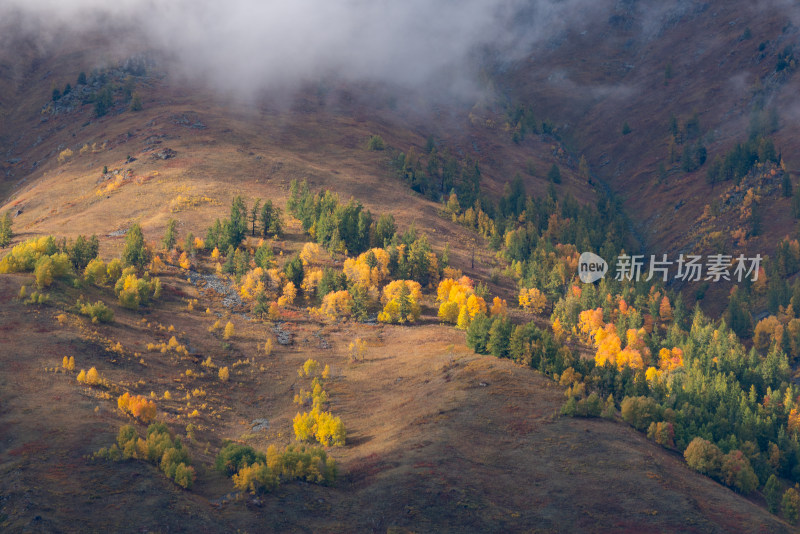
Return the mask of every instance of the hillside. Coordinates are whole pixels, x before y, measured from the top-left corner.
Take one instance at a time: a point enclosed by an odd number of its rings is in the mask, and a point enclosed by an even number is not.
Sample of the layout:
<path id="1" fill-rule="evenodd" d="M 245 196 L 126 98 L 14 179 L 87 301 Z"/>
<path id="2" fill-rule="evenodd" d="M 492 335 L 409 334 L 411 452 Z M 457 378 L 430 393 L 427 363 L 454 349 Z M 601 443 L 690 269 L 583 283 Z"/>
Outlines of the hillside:
<path id="1" fill-rule="evenodd" d="M 112 41 L 101 33 L 53 36 L 45 43 L 6 31 L 0 41 L 0 212 L 12 214 L 14 237 L 0 258 L 30 239 L 53 235 L 57 240 L 97 234 L 104 281 L 92 280 L 82 268 L 44 283 L 36 267 L 0 274 L 0 523 L 0 530 L 13 532 L 96 531 L 514 532 L 518 531 L 791 532 L 794 526 L 767 511 L 765 481 L 774 470 L 788 489 L 794 478 L 789 403 L 776 408 L 771 397 L 793 398 L 789 369 L 761 354 L 749 375 L 725 359 L 708 381 L 725 382 L 732 403 L 753 383 L 752 406 L 782 433 L 777 465 L 762 461 L 776 446 L 771 427 L 722 445 L 727 460 L 744 449 L 757 472 L 756 487 L 745 492 L 737 480 L 716 481 L 689 468 L 682 453 L 694 437 L 713 433 L 677 411 L 652 413 L 638 432 L 621 404 L 625 398 L 666 395 L 640 368 L 596 364 L 594 332 L 587 336 L 579 311 L 607 308 L 605 320 L 637 331 L 648 316 L 653 369 L 664 362 L 657 349 L 685 347 L 686 374 L 710 367 L 711 355 L 693 356 L 697 333 L 688 297 L 681 319 L 676 293 L 609 284 L 591 306 L 592 288 L 576 283 L 577 256 L 584 248 L 675 252 L 710 246 L 702 235 L 739 223 L 733 210 L 699 220 L 710 197 L 731 184 L 706 185 L 706 166 L 687 174 L 672 168 L 666 180 L 653 181 L 652 170 L 663 154 L 670 112 L 685 120 L 698 108 L 710 159 L 743 139 L 751 104 L 722 97 L 675 54 L 690 33 L 723 20 L 731 35 L 710 37 L 705 65 L 734 39 L 734 8 L 686 8 L 677 20 L 668 8 L 653 22 L 644 3 L 623 1 L 607 27 L 575 28 L 534 57 L 494 68 L 495 93 L 450 104 L 399 97 L 390 85 L 325 80 L 279 98 L 221 96 L 214 89 L 172 70 L 171 60 L 125 31 Z M 418 316 L 400 325 L 379 318 L 388 305 L 377 297 L 392 277 L 370 287 L 368 318 L 326 316 L 316 287 L 288 286 L 293 260 L 306 250 L 316 251 L 301 269 L 339 272 L 365 250 L 414 250 L 424 233 L 437 266 L 424 269 Z M 312 372 L 301 372 L 312 358 L 325 367 L 323 408 L 345 422 L 345 446 L 308 441 L 337 462 L 338 478 L 328 485 L 285 474 L 272 491 L 236 490 L 233 479 L 213 467 L 228 439 L 262 453 L 297 444 L 295 416 L 311 407 Z M 393 215 L 397 233 L 376 245 L 372 226 L 361 250 L 324 239 L 322 217 L 307 228 L 290 189 L 305 180 L 312 195 L 324 189 L 362 204 L 373 216 Z M 128 423 L 143 437 L 150 421 L 121 408 L 124 392 L 155 404 L 159 420 L 186 450 L 196 477 L 188 490 L 166 476 L 163 457 L 134 456 L 117 462 L 101 456 Z M 209 239 L 214 220 L 231 217 L 239 195 L 247 206 L 270 199 L 283 213 L 281 232 L 247 232 L 235 246 L 191 245 Z M 790 228 L 791 200 L 779 196 L 779 164 L 743 179 L 775 203 L 760 236 L 746 240 L 744 251 L 770 251 Z M 478 349 L 467 324 L 479 317 L 534 332 L 520 358 L 509 349 L 499 358 Z M 458 311 L 460 330 L 442 316 L 437 281 L 468 276 L 470 297 L 485 289 L 484 314 Z M 155 259 L 114 277 L 109 263 L 123 255 L 138 224 Z M 757 24 L 723 72 L 731 77 L 754 60 L 743 51 L 780 26 L 777 15 Z M 564 402 L 586 402 L 590 392 L 612 409 L 602 417 L 562 416 Z M 792 124 L 782 117 L 774 136 L 792 173 Z M 547 303 L 532 311 L 517 306 L 519 288 L 538 286 Z M 512 112 L 518 103 L 534 111 L 538 131 L 521 134 Z M 128 286 L 151 278 L 161 281 L 133 306 L 124 300 Z M 787 98 L 793 79 L 789 72 L 767 92 L 769 104 Z M 101 300 L 114 320 L 93 322 L 82 307 Z M 588 48 L 614 61 L 600 65 L 578 60 Z M 665 85 L 662 60 L 672 49 L 674 74 Z M 357 294 L 358 286 L 343 273 L 338 293 Z M 709 290 L 713 313 L 725 308 L 721 290 Z M 673 429 L 667 440 L 647 431 L 650 422 Z M 176 244 L 161 245 L 171 219 L 176 222 Z M 727 330 L 709 322 L 707 339 L 725 338 Z M 80 370 L 99 371 L 97 384 L 79 380 Z M 272 268 L 259 268 L 258 251 L 268 249 Z M 623 198 L 624 214 L 607 198 L 609 190 Z M 724 348 L 732 360 L 745 350 L 732 342 Z M 469 201 L 454 210 L 450 190 Z M 269 303 L 269 311 L 257 310 L 259 291 Z M 542 84 L 542 70 L 563 72 Z M 773 52 L 789 37 L 770 37 Z M 631 133 L 610 135 L 628 121 Z M 579 164 L 582 154 L 589 161 L 590 175 Z M 674 98 L 675 108 L 652 105 Z M 360 358 L 350 346 L 365 342 Z M 720 119 L 731 108 L 737 120 Z"/>
<path id="2" fill-rule="evenodd" d="M 790 199 L 781 197 L 777 188 L 784 170 L 775 178 L 757 170 L 742 191 L 752 187 L 762 194 L 761 209 L 767 216 L 760 234 L 744 240 L 731 235 L 741 228 L 749 232 L 749 221 L 722 217 L 709 227 L 702 222 L 705 207 L 726 203 L 736 182 L 708 183 L 707 172 L 716 157 L 723 157 L 754 132 L 771 138 L 793 183 L 797 181 L 798 136 L 794 101 L 798 86 L 793 50 L 798 46 L 797 7 L 777 1 L 752 5 L 738 2 L 714 3 L 677 0 L 666 2 L 596 2 L 592 7 L 593 18 L 579 19 L 559 32 L 518 62 L 497 66 L 501 84 L 511 103 L 528 105 L 536 116 L 552 120 L 575 155 L 584 155 L 594 174 L 620 196 L 648 254 L 709 253 L 720 249 L 702 238 L 720 230 L 726 253 L 771 254 L 782 237 L 796 235 Z M 688 173 L 681 167 L 684 148 L 694 148 L 697 142 L 707 150 L 706 163 Z M 705 307 L 719 314 L 729 288 L 712 285 Z M 674 116 L 679 134 L 673 137 L 670 122 Z M 685 130 L 691 122 L 697 133 Z M 626 123 L 631 133 L 621 133 Z"/>
<path id="3" fill-rule="evenodd" d="M 255 348 L 269 333 L 268 326 L 238 318 L 233 352 L 220 349 L 218 339 L 207 333 L 203 313 L 187 314 L 180 294 L 195 295 L 197 290 L 176 277 L 164 277 L 172 295 L 146 315 L 148 329 L 138 315 L 115 306 L 115 325 L 97 328 L 78 320 L 60 324 L 49 309 L 35 310 L 13 299 L 26 277 L 1 276 L 3 344 L 14 351 L 3 351 L 2 402 L 2 525 L 10 531 L 70 531 L 78 521 L 98 530 L 132 531 L 166 529 L 179 532 L 247 530 L 382 531 L 519 531 L 537 528 L 560 531 L 577 527 L 598 532 L 618 530 L 784 532 L 790 528 L 752 502 L 686 468 L 680 458 L 657 447 L 621 422 L 557 418 L 563 389 L 534 371 L 490 356 L 477 356 L 464 346 L 463 335 L 443 326 L 324 326 L 301 319 L 284 323 L 296 341 L 266 357 Z M 258 498 L 235 499 L 230 481 L 209 467 L 222 438 L 236 439 L 259 448 L 288 441 L 294 409 L 290 398 L 302 384 L 295 371 L 310 356 L 332 366 L 334 377 L 330 392 L 333 410 L 347 422 L 349 445 L 333 451 L 343 476 L 331 489 L 297 482 Z M 133 383 L 134 391 L 178 394 L 200 386 L 209 393 L 186 409 L 182 401 L 158 401 L 166 421 L 180 433 L 188 420 L 199 428 L 196 439 L 184 438 L 198 466 L 198 481 L 190 492 L 177 488 L 147 463 L 92 461 L 85 458 L 112 443 L 123 420 L 112 401 L 96 397 L 97 390 L 75 383 L 74 373 L 54 372 L 65 354 L 74 354 L 78 367 L 95 366 L 114 383 Z M 187 361 L 146 353 L 145 344 L 167 338 L 158 325 L 174 325 L 181 339 L 204 349 Z M 211 377 L 186 379 L 184 368 L 203 369 L 196 363 L 207 355 L 223 366 L 245 357 L 253 359 L 223 385 Z M 346 344 L 355 336 L 364 337 L 369 347 L 363 363 L 348 363 Z M 268 430 L 252 430 L 254 419 L 268 418 Z M 122 342 L 124 353 L 109 351 L 106 343 Z M 201 297 L 201 305 L 219 309 L 216 302 Z M 186 414 L 197 406 L 203 415 L 188 419 Z M 142 364 L 132 355 L 133 351 L 143 351 Z"/>

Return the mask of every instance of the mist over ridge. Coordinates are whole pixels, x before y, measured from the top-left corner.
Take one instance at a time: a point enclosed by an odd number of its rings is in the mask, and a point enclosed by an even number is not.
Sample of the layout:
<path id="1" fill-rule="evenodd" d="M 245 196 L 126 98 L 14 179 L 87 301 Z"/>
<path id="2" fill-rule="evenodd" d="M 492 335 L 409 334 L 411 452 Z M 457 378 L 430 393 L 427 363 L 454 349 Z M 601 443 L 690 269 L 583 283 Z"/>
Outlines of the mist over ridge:
<path id="1" fill-rule="evenodd" d="M 478 85 L 478 58 L 488 53 L 510 60 L 527 54 L 532 45 L 578 17 L 582 18 L 591 4 L 582 0 L 555 1 L 551 0 L 410 0 L 405 2 L 349 0 L 338 2 L 311 0 L 258 2 L 251 0 L 177 0 L 169 3 L 157 0 L 122 0 L 111 5 L 101 0 L 81 0 L 73 2 L 7 0 L 0 8 L 0 21 L 8 22 L 45 47 L 59 37 L 107 29 L 112 32 L 125 30 L 146 46 L 174 57 L 185 75 L 200 78 L 224 92 L 247 96 L 262 90 L 287 89 L 328 77 L 349 82 L 379 82 L 410 89 L 432 89 L 458 95 L 474 94 Z"/>

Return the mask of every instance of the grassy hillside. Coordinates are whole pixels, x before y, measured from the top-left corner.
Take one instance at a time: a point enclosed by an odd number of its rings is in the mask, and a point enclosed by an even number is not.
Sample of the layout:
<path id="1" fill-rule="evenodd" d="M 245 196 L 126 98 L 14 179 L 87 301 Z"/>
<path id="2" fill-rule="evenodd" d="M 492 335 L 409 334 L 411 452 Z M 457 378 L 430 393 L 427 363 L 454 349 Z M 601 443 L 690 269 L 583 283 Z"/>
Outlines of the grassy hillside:
<path id="1" fill-rule="evenodd" d="M 159 253 L 168 265 L 150 264 L 162 287 L 161 297 L 137 310 L 122 306 L 111 284 L 92 284 L 78 276 L 52 283 L 46 304 L 27 301 L 36 288 L 33 274 L 0 274 L 0 367 L 0 527 L 13 531 L 69 531 L 82 522 L 94 530 L 252 531 L 464 531 L 587 530 L 784 532 L 793 527 L 766 510 L 761 488 L 744 496 L 687 468 L 677 447 L 660 447 L 623 421 L 615 406 L 607 419 L 561 417 L 565 387 L 538 370 L 532 362 L 476 354 L 465 333 L 439 321 L 435 285 L 423 288 L 420 319 L 413 325 L 324 320 L 307 310 L 320 302 L 305 294 L 267 318 L 227 299 L 229 279 L 218 274 L 210 250 L 199 252 L 188 268 L 179 266 L 178 253 Z M 593 206 L 605 198 L 602 178 L 621 191 L 625 184 L 599 171 L 596 153 L 585 150 L 597 174 L 591 181 L 581 171 L 573 138 L 545 133 L 517 137 L 506 110 L 495 104 L 443 110 L 433 120 L 360 87 L 308 88 L 288 102 L 231 102 L 173 75 L 156 59 L 141 72 L 130 54 L 89 39 L 40 45 L 21 41 L 0 49 L 0 142 L 3 174 L 1 212 L 11 210 L 15 237 L 2 254 L 31 237 L 99 235 L 100 257 L 107 261 L 122 254 L 126 232 L 139 223 L 152 250 L 157 252 L 169 220 L 176 219 L 179 243 L 190 233 L 202 238 L 215 219 L 227 217 L 233 197 L 270 199 L 287 213 L 291 180 L 306 180 L 313 192 L 329 188 L 344 202 L 352 196 L 375 214 L 393 214 L 400 235 L 412 226 L 426 235 L 439 259 L 448 244 L 451 267 L 487 286 L 489 296 L 507 298 L 513 323 L 531 322 L 551 334 L 550 314 L 559 297 L 569 298 L 574 250 L 562 242 L 545 262 L 531 256 L 522 263 L 545 265 L 564 277 L 549 290 L 546 308 L 532 315 L 516 308 L 518 281 L 499 234 L 482 235 L 444 214 L 446 200 L 414 192 L 393 163 L 401 152 L 420 154 L 420 168 L 431 160 L 430 144 L 468 170 L 479 164 L 483 197 L 497 201 L 518 173 L 526 192 L 554 210 L 536 231 L 542 243 L 569 234 L 571 220 L 583 221 L 579 206 Z M 347 426 L 346 446 L 326 448 L 339 467 L 339 479 L 329 486 L 289 480 L 267 493 L 236 492 L 231 478 L 212 468 L 225 439 L 263 451 L 296 443 L 292 419 L 303 409 L 292 401 L 312 380 L 297 373 L 310 358 L 329 366 L 326 408 Z M 197 478 L 189 491 L 171 482 L 152 462 L 130 459 L 115 462 L 93 456 L 113 444 L 122 425 L 131 424 L 143 436 L 148 425 L 118 409 L 117 397 L 125 393 L 144 396 L 190 455 Z M 312 239 L 288 213 L 283 234 L 268 240 L 280 269 Z M 579 369 L 592 364 L 595 347 L 577 332 L 556 336 Z M 115 314 L 110 323 L 91 322 L 74 303 L 103 301 Z M 95 367 L 105 383 L 78 382 L 79 371 Z M 313 264 L 341 270 L 345 255 L 336 253 Z M 354 362 L 350 343 L 365 341 L 364 357 Z M 247 236 L 240 251 L 257 248 L 259 239 Z M 382 137 L 384 150 L 369 150 L 372 136 Z M 560 184 L 547 177 L 554 164 L 561 170 Z M 107 89 L 110 100 L 98 108 L 98 94 Z M 667 319 L 653 328 L 667 339 Z M 65 369 L 62 361 L 74 356 L 75 369 Z M 235 332 L 226 337 L 221 329 L 229 321 Z M 70 82 L 71 94 L 52 98 Z M 631 137 L 641 126 L 631 118 Z"/>

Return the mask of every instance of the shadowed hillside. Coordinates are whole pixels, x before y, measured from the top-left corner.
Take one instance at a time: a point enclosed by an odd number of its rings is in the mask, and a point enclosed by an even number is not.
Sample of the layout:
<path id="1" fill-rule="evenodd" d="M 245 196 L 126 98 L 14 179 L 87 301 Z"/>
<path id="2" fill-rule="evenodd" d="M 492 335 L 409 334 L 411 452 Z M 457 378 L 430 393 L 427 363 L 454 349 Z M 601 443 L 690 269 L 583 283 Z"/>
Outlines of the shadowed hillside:
<path id="1" fill-rule="evenodd" d="M 783 307 L 758 333 L 753 316 L 772 304 L 768 286 L 752 284 L 753 304 L 741 339 L 716 318 L 727 308 L 730 286 L 709 289 L 703 305 L 713 317 L 691 312 L 697 287 L 577 282 L 578 254 L 591 248 L 611 262 L 620 251 L 772 253 L 795 223 L 783 176 L 795 177 L 792 103 L 795 28 L 779 8 L 746 17 L 744 6 L 673 2 L 603 2 L 545 33 L 533 19 L 525 56 L 485 46 L 477 80 L 450 94 L 425 95 L 424 84 L 325 76 L 287 91 L 252 88 L 234 93 L 187 74 L 151 35 L 134 28 L 32 37 L 13 23 L 0 32 L 0 207 L 13 223 L 13 236 L 0 257 L 0 530 L 13 532 L 100 531 L 515 532 L 519 531 L 790 532 L 800 452 L 793 359 L 800 351 L 799 320 Z M 750 139 L 760 161 L 731 179 L 707 179 L 712 162 Z M 708 465 L 687 464 L 684 453 L 697 440 L 709 439 Z M 742 209 L 747 193 L 763 214 L 759 233 L 750 232 L 754 209 Z M 772 478 L 787 503 L 773 511 Z M 772 141 L 775 155 L 765 156 L 764 138 Z M 783 257 L 800 260 L 789 242 Z M 314 425 L 303 437 L 304 414 Z"/>

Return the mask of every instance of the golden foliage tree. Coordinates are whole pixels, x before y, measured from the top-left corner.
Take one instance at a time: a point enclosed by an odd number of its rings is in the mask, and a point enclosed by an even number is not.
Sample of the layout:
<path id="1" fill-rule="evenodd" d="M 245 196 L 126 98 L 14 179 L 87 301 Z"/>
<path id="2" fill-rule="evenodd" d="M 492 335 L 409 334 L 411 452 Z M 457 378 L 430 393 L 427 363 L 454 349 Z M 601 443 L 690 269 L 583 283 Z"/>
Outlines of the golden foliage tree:
<path id="1" fill-rule="evenodd" d="M 659 311 L 659 316 L 662 322 L 667 322 L 672 321 L 673 317 L 673 313 L 671 305 L 668 296 L 664 295 L 660 302 Z"/>
<path id="2" fill-rule="evenodd" d="M 294 304 L 295 299 L 297 294 L 297 290 L 295 284 L 289 280 L 285 285 L 283 289 L 283 294 L 278 300 L 278 305 L 282 307 Z"/>
<path id="3" fill-rule="evenodd" d="M 366 341 L 357 338 L 349 344 L 348 349 L 348 353 L 351 361 L 359 361 L 363 360 L 366 353 L 367 346 Z"/>
<path id="4" fill-rule="evenodd" d="M 235 328 L 234 324 L 230 321 L 228 321 L 224 329 L 224 333 L 223 335 L 224 339 L 231 339 L 235 334 Z"/>
<path id="5" fill-rule="evenodd" d="M 523 308 L 525 311 L 537 314 L 541 314 L 547 304 L 546 295 L 538 289 L 533 287 L 531 288 L 521 288 L 518 297 L 519 306 Z"/>
<path id="6" fill-rule="evenodd" d="M 117 404 L 119 409 L 123 412 L 129 414 L 147 424 L 154 419 L 156 415 L 156 404 L 145 397 L 141 395 L 130 395 L 127 391 L 124 394 L 118 397 Z"/>
<path id="7" fill-rule="evenodd" d="M 323 299 L 320 307 L 314 310 L 317 314 L 331 321 L 335 321 L 341 318 L 345 318 L 350 317 L 352 313 L 353 301 L 352 297 L 349 292 L 345 290 L 328 293 Z"/>
<path id="8" fill-rule="evenodd" d="M 229 379 L 230 374 L 227 366 L 220 368 L 218 374 L 219 379 L 223 382 L 227 382 Z"/>
<path id="9" fill-rule="evenodd" d="M 398 280 L 392 282 L 384 287 L 382 301 L 385 305 L 383 310 L 378 316 L 378 322 L 397 323 L 415 322 L 419 317 L 421 313 L 420 301 L 422 296 L 420 283 L 410 280 Z"/>
<path id="10" fill-rule="evenodd" d="M 312 242 L 308 242 L 304 244 L 299 255 L 302 262 L 303 266 L 307 266 L 311 264 L 318 264 L 328 255 L 325 251 L 318 243 Z"/>
<path id="11" fill-rule="evenodd" d="M 508 315 L 508 307 L 505 299 L 501 299 L 495 295 L 490 311 L 491 316 L 502 316 L 504 317 Z"/>

